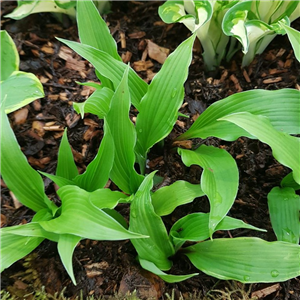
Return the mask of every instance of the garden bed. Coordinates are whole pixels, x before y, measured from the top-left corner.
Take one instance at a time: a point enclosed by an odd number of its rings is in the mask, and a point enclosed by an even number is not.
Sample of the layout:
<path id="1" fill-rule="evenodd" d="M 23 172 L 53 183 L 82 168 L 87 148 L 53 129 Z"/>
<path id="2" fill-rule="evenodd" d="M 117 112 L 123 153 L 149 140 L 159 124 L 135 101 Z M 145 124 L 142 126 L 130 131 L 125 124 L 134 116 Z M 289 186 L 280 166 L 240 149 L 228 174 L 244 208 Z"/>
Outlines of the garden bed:
<path id="1" fill-rule="evenodd" d="M 75 82 L 98 81 L 91 64 L 60 43 L 55 37 L 78 41 L 77 27 L 68 19 L 59 24 L 50 14 L 35 14 L 19 21 L 2 19 L 2 27 L 12 36 L 20 54 L 20 70 L 34 73 L 43 84 L 46 96 L 9 115 L 11 123 L 21 148 L 34 168 L 49 173 L 55 172 L 59 144 L 64 128 L 68 127 L 68 135 L 76 163 L 80 170 L 84 170 L 97 152 L 103 133 L 103 122 L 90 113 L 82 120 L 73 109 L 72 102 L 82 102 L 93 92 L 92 88 L 79 85 Z M 245 299 L 300 299 L 300 282 L 299 278 L 280 283 L 244 285 L 237 282 L 220 281 L 203 273 L 186 281 L 171 284 L 165 283 L 155 275 L 143 270 L 135 259 L 136 252 L 130 241 L 110 242 L 82 240 L 76 248 L 73 261 L 77 285 L 73 285 L 60 260 L 55 242 L 45 241 L 31 254 L 14 264 L 2 273 L 2 288 L 18 299 L 32 299 L 32 294 L 44 286 L 47 293 L 53 294 L 64 289 L 64 295 L 68 297 L 83 295 L 106 296 L 136 291 L 139 298 L 166 298 L 166 294 L 174 294 L 175 299 L 191 297 L 198 299 Z M 277 36 L 263 54 L 256 57 L 249 67 L 241 69 L 241 56 L 237 53 L 230 63 L 225 63 L 215 71 L 208 73 L 204 71 L 200 44 L 196 41 L 193 52 L 194 56 L 185 86 L 185 99 L 180 112 L 189 115 L 189 119 L 180 117 L 171 134 L 166 138 L 163 148 L 155 147 L 150 151 L 147 173 L 155 170 L 165 179 L 161 185 L 168 185 L 178 180 L 185 180 L 195 184 L 200 181 L 201 167 L 185 167 L 175 149 L 174 138 L 188 129 L 196 118 L 211 104 L 232 94 L 252 89 L 275 90 L 285 88 L 300 88 L 299 66 L 286 36 Z M 160 2 L 113 2 L 112 11 L 106 18 L 113 36 L 117 42 L 119 52 L 124 62 L 128 62 L 145 81 L 149 82 L 161 67 L 161 53 L 171 52 L 191 34 L 182 24 L 167 25 L 162 22 L 157 13 Z M 216 237 L 256 236 L 271 242 L 276 239 L 271 226 L 268 212 L 267 195 L 274 186 L 278 186 L 288 170 L 274 159 L 270 147 L 256 140 L 240 138 L 234 142 L 227 142 L 214 138 L 208 138 L 204 143 L 225 149 L 235 158 L 238 165 L 240 178 L 238 195 L 229 215 L 257 227 L 267 229 L 267 232 L 241 230 L 216 232 Z M 1 226 L 24 224 L 31 220 L 33 212 L 19 203 L 1 180 L 2 209 L 1 214 Z M 178 207 L 172 214 L 163 218 L 168 229 L 180 218 L 192 212 L 209 212 L 209 202 L 205 196 L 187 205 Z M 173 261 L 172 274 L 191 274 L 199 271 L 179 252 Z M 59 201 L 52 181 L 45 179 L 45 191 L 54 202 Z M 14 2 L 3 2 L 1 14 L 8 14 L 14 7 Z M 116 208 L 126 219 L 129 215 L 128 204 L 121 204 Z M 202 141 L 195 139 L 183 146 L 189 149 Z M 163 47 L 159 56 L 155 54 L 158 47 Z M 295 28 L 300 29 L 299 20 L 294 23 Z M 131 109 L 131 116 L 136 116 L 136 109 Z"/>

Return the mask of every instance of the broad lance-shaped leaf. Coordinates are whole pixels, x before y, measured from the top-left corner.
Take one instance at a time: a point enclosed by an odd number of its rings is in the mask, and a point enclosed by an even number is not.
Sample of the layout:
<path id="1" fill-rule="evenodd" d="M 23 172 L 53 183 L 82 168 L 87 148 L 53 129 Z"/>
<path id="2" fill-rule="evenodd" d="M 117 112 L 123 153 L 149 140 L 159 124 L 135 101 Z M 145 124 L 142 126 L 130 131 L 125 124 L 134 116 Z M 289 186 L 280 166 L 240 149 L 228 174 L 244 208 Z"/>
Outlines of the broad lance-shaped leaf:
<path id="1" fill-rule="evenodd" d="M 23 236 L 11 234 L 1 230 L 0 259 L 0 272 L 12 265 L 15 262 L 27 255 L 35 249 L 45 238 L 39 237 L 33 237 Z"/>
<path id="2" fill-rule="evenodd" d="M 77 1 L 77 21 L 79 37 L 81 42 L 82 43 L 103 51 L 107 53 L 117 60 L 122 61 L 122 60 L 117 51 L 117 44 L 112 36 L 106 23 L 102 18 L 92 0 L 86 0 L 84 1 Z"/>
<path id="3" fill-rule="evenodd" d="M 300 275 L 300 266 L 299 262 L 300 246 L 290 243 L 277 241 L 275 242 L 268 242 L 258 238 L 227 238 L 225 239 L 216 239 L 207 241 L 185 248 L 187 256 L 195 267 L 207 274 L 223 280 L 236 280 L 244 283 L 281 282 L 296 277 Z"/>
<path id="4" fill-rule="evenodd" d="M 144 169 L 143 162 L 145 163 L 147 152 L 152 146 L 164 138 L 170 133 L 178 117 L 178 111 L 182 103 L 184 95 L 184 90 L 183 86 L 188 74 L 188 70 L 192 57 L 192 49 L 195 38 L 195 35 L 193 35 L 185 41 L 167 58 L 159 72 L 153 79 L 149 87 L 148 91 L 143 98 L 139 107 L 139 113 L 136 120 L 137 141 L 136 150 L 138 157 L 141 157 L 141 168 Z"/>
<path id="5" fill-rule="evenodd" d="M 44 239 L 46 238 L 47 239 L 56 242 L 58 241 L 59 235 L 48 231 L 44 230 L 38 222 L 33 222 L 22 225 L 13 226 L 2 228 L 1 227 L 1 232 L 7 234 L 22 236 L 27 237 L 40 237 Z"/>
<path id="6" fill-rule="evenodd" d="M 280 185 L 282 188 L 286 187 L 290 187 L 294 189 L 296 191 L 300 190 L 300 184 L 296 183 L 296 182 L 293 177 L 293 172 L 292 172 L 288 174 L 282 179 L 282 180 L 280 184 Z"/>
<path id="7" fill-rule="evenodd" d="M 300 185 L 300 166 L 299 162 L 300 144 L 300 139 L 274 129 L 270 121 L 267 117 L 244 112 L 245 113 L 238 113 L 229 115 L 220 119 L 222 120 L 226 120 L 235 124 L 242 128 L 258 139 L 262 142 L 268 144 L 272 149 L 273 155 L 279 162 L 293 170 L 293 176 L 296 182 Z M 300 117 L 299 120 L 300 123 Z"/>
<path id="8" fill-rule="evenodd" d="M 153 262 L 143 259 L 139 258 L 139 261 L 142 267 L 147 270 L 158 276 L 164 280 L 166 282 L 171 283 L 180 282 L 188 279 L 194 276 L 198 275 L 198 273 L 196 273 L 185 275 L 174 275 L 165 273 L 158 268 Z"/>
<path id="9" fill-rule="evenodd" d="M 81 188 L 91 192 L 104 187 L 108 181 L 110 174 L 114 161 L 114 153 L 115 153 L 113 137 L 111 133 L 110 129 L 106 121 L 104 121 L 104 136 L 102 140 L 96 156 L 92 162 L 87 166 L 86 171 L 82 174 L 74 178 L 74 182 Z"/>
<path id="10" fill-rule="evenodd" d="M 100 74 L 104 76 L 111 80 L 116 88 L 119 84 L 123 76 L 124 72 L 127 67 L 124 63 L 115 59 L 107 53 L 103 51 L 94 48 L 88 45 L 83 44 L 58 38 L 57 39 L 68 46 L 76 52 L 81 56 L 87 60 L 98 70 Z M 142 98 L 145 94 L 147 92 L 148 86 L 135 72 L 132 68 L 129 69 L 128 80 L 129 89 L 130 91 L 132 104 L 139 110 L 139 104 Z"/>
<path id="11" fill-rule="evenodd" d="M 175 182 L 169 186 L 163 187 L 159 189 L 151 196 L 152 200 L 152 204 L 154 208 L 156 214 L 160 216 L 164 216 L 170 214 L 177 206 L 185 204 L 192 202 L 196 198 L 205 195 L 201 188 L 200 184 L 192 184 L 186 181 L 179 180 Z"/>
<path id="12" fill-rule="evenodd" d="M 0 57 L 1 61 L 1 71 L 0 69 L 1 75 L 1 81 L 3 81 L 7 79 L 14 71 L 18 71 L 19 69 L 19 61 L 20 61 L 18 52 L 13 40 L 7 32 L 6 30 L 1 30 L 0 32 L 1 46 L 1 53 Z"/>
<path id="13" fill-rule="evenodd" d="M 78 170 L 76 165 L 74 159 L 71 148 L 68 141 L 67 135 L 67 131 L 65 128 L 64 134 L 63 134 L 59 148 L 58 155 L 58 159 L 56 171 L 56 175 L 62 177 L 66 179 L 71 180 L 78 175 Z"/>
<path id="14" fill-rule="evenodd" d="M 150 191 L 153 185 L 153 177 L 156 172 L 153 172 L 146 176 L 139 189 L 135 195 L 131 204 L 130 215 L 129 230 L 148 236 L 148 238 L 146 238 L 131 240 L 138 254 L 139 258 L 149 261 L 155 264 L 158 269 L 165 270 L 169 270 L 173 263 L 167 258 L 174 254 L 174 249 L 169 239 L 166 229 L 162 220 L 155 212 L 151 202 Z"/>
<path id="15" fill-rule="evenodd" d="M 95 91 L 85 102 L 79 103 L 73 103 L 73 106 L 76 112 L 81 115 L 81 118 L 84 118 L 84 114 L 87 113 L 91 113 L 97 115 L 99 119 L 103 119 L 106 115 L 109 110 L 111 99 L 114 93 L 112 90 L 104 87 L 104 88 Z"/>
<path id="16" fill-rule="evenodd" d="M 177 250 L 187 241 L 193 241 L 198 242 L 206 240 L 210 237 L 209 228 L 209 213 L 194 213 L 186 216 L 177 221 L 172 227 L 170 231 L 170 236 L 172 240 L 176 250 Z M 221 222 L 216 226 L 215 231 L 224 230 L 232 230 L 240 228 L 262 231 L 267 231 L 245 223 L 241 220 L 225 216 Z"/>
<path id="17" fill-rule="evenodd" d="M 5 108 L 5 111 L 7 114 L 16 110 L 32 102 L 37 99 L 44 97 L 44 93 L 42 85 L 38 78 L 34 74 L 18 71 L 14 71 L 5 81 L 1 81 L 0 85 L 1 89 L 1 99 Z"/>
<path id="18" fill-rule="evenodd" d="M 1 145 L 0 149 L 1 153 L 1 176 L 8 187 L 14 194 L 21 203 L 36 212 L 44 208 L 48 208 L 54 211 L 56 207 L 54 203 L 50 201 L 44 191 L 44 184 L 41 176 L 29 164 L 25 156 L 22 152 L 17 141 L 13 131 L 9 123 L 8 118 L 5 113 L 3 107 L 1 107 Z"/>
<path id="19" fill-rule="evenodd" d="M 224 218 L 233 204 L 237 194 L 239 179 L 238 169 L 235 161 L 229 153 L 224 150 L 210 146 L 201 145 L 199 148 L 194 151 L 182 149 L 178 149 L 178 152 L 181 156 L 182 160 L 187 167 L 191 166 L 193 164 L 197 164 L 203 168 L 203 172 L 201 176 L 201 187 L 203 191 L 209 199 L 210 205 L 209 228 L 209 232 L 211 237 L 219 222 Z"/>
<path id="20" fill-rule="evenodd" d="M 299 118 L 300 112 L 300 91 L 293 89 L 282 89 L 273 91 L 265 90 L 252 90 L 234 94 L 222 100 L 216 102 L 206 109 L 193 124 L 188 131 L 177 138 L 181 140 L 193 138 L 200 138 L 205 139 L 210 136 L 214 136 L 229 141 L 237 140 L 238 137 L 243 136 L 254 138 L 251 134 L 232 123 L 218 120 L 227 115 L 240 112 L 249 112 L 256 115 L 262 115 L 267 116 L 275 129 L 291 134 L 300 134 L 300 122 Z"/>
<path id="21" fill-rule="evenodd" d="M 300 61 L 300 42 L 299 44 L 300 36 L 300 32 L 295 29 L 288 26 L 282 22 L 279 22 L 279 25 L 283 27 L 287 34 L 290 42 L 293 48 L 295 56 L 298 61 Z"/>
<path id="22" fill-rule="evenodd" d="M 76 285 L 76 280 L 73 271 L 73 266 L 72 261 L 73 253 L 77 244 L 78 244 L 81 239 L 80 237 L 73 235 L 67 234 L 63 234 L 59 236 L 58 245 L 58 251 L 63 264 L 74 285 Z"/>
<path id="23" fill-rule="evenodd" d="M 273 229 L 279 241 L 284 241 L 292 243 L 299 244 L 300 226 L 299 216 L 300 204 L 300 197 L 296 194 L 294 189 L 288 187 L 284 188 L 274 187 L 268 195 L 268 202 L 270 217 Z"/>
<path id="24" fill-rule="evenodd" d="M 124 73 L 124 75 L 111 100 L 111 104 L 110 109 L 106 117 L 107 122 L 111 131 L 115 148 L 115 155 L 110 175 L 110 177 L 115 184 L 124 192 L 130 194 L 135 193 L 143 180 L 143 176 L 139 175 L 134 169 L 135 159 L 134 149 L 136 141 L 136 132 L 134 126 L 129 117 L 130 103 L 130 94 L 128 88 L 128 77 L 129 65 Z"/>
<path id="25" fill-rule="evenodd" d="M 59 234 L 70 234 L 80 236 L 80 237 L 98 240 L 119 240 L 140 238 L 144 236 L 127 230 L 113 218 L 94 205 L 91 200 L 91 193 L 85 191 L 76 186 L 64 186 L 58 190 L 58 194 L 62 202 L 61 211 L 61 215 L 55 219 L 48 221 L 41 221 L 40 225 L 47 231 Z"/>
<path id="26" fill-rule="evenodd" d="M 100 15 L 95 5 L 92 0 L 86 1 L 77 1 L 77 20 L 78 30 L 79 36 L 81 43 L 89 45 L 95 48 L 103 51 L 107 53 L 117 60 L 122 61 L 121 57 L 118 55 L 116 42 L 110 33 L 109 29 L 105 22 Z M 107 87 L 111 87 L 113 86 L 109 79 L 103 76 L 97 71 L 96 74 L 100 80 L 102 85 Z"/>
<path id="27" fill-rule="evenodd" d="M 57 171 L 56 172 L 57 175 L 50 174 L 40 171 L 40 173 L 53 181 L 60 187 L 68 185 L 75 185 L 87 191 L 91 192 L 103 188 L 108 181 L 110 172 L 114 161 L 114 145 L 111 133 L 107 123 L 105 121 L 104 130 L 104 136 L 102 140 L 96 156 L 88 166 L 83 174 L 77 175 L 78 171 L 74 161 L 73 155 L 67 139 L 66 130 L 62 139 L 59 150 Z"/>

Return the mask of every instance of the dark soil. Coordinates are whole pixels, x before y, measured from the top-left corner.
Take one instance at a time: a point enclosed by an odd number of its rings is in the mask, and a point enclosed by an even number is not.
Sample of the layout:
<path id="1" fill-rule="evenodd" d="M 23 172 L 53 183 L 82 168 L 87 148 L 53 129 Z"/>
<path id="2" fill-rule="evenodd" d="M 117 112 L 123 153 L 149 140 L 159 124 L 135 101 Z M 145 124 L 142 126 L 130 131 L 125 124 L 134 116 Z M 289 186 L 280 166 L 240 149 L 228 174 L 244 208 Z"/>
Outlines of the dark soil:
<path id="1" fill-rule="evenodd" d="M 67 19 L 61 24 L 50 14 L 36 14 L 19 21 L 2 18 L 2 28 L 8 31 L 16 43 L 21 59 L 20 70 L 35 73 L 44 84 L 45 97 L 25 107 L 24 114 L 15 112 L 10 115 L 11 123 L 21 147 L 33 167 L 48 173 L 55 173 L 59 143 L 63 128 L 67 127 L 69 140 L 79 169 L 83 170 L 96 154 L 103 133 L 102 122 L 92 115 L 87 115 L 83 120 L 73 111 L 72 103 L 84 101 L 93 91 L 78 85 L 74 81 L 97 81 L 93 67 L 73 52 L 62 52 L 62 44 L 55 37 L 78 41 L 77 26 Z M 234 282 L 220 281 L 203 273 L 184 282 L 173 284 L 164 283 L 155 276 L 141 269 L 135 259 L 136 253 L 130 241 L 110 242 L 83 240 L 76 248 L 73 260 L 77 286 L 73 285 L 61 263 L 55 243 L 45 241 L 31 254 L 13 265 L 2 273 L 2 288 L 21 299 L 44 286 L 47 292 L 52 294 L 65 288 L 65 296 L 76 297 L 82 289 L 84 295 L 110 295 L 136 290 L 140 298 L 164 298 L 174 290 L 176 300 L 181 293 L 185 298 L 193 293 L 197 299 L 204 299 L 210 290 L 231 291 L 235 289 L 250 290 L 249 300 L 252 292 L 260 291 L 258 299 L 300 299 L 300 277 L 282 283 L 244 285 Z M 166 139 L 164 148 L 152 149 L 150 156 L 150 171 L 158 169 L 158 174 L 166 179 L 164 184 L 169 184 L 179 179 L 184 179 L 193 183 L 199 182 L 201 171 L 199 167 L 185 167 L 174 150 L 173 139 L 189 127 L 197 115 L 214 102 L 235 93 L 251 89 L 265 89 L 300 88 L 299 65 L 295 58 L 288 39 L 284 36 L 277 36 L 262 55 L 257 57 L 249 67 L 241 69 L 241 55 L 237 54 L 230 63 L 226 63 L 210 74 L 204 72 L 199 43 L 195 42 L 194 57 L 186 85 L 186 93 L 182 113 L 189 115 L 190 119 L 180 118 L 170 136 Z M 245 230 L 218 233 L 218 237 L 256 236 L 269 241 L 275 240 L 268 213 L 267 196 L 272 187 L 277 186 L 288 171 L 273 158 L 270 147 L 255 140 L 241 138 L 231 143 L 212 138 L 203 141 L 193 139 L 193 145 L 204 143 L 224 148 L 236 159 L 240 173 L 239 193 L 229 215 L 261 228 L 268 229 L 267 233 Z M 123 55 L 124 60 L 131 55 L 130 62 L 133 67 L 142 59 L 147 39 L 172 51 L 191 33 L 181 24 L 164 25 L 157 14 L 159 2 L 136 2 L 124 1 L 113 3 L 111 14 L 104 16 L 118 45 L 119 53 Z M 23 224 L 31 220 L 33 212 L 15 201 L 2 180 L 2 199 L 1 226 Z M 181 217 L 192 212 L 209 211 L 209 202 L 204 196 L 189 204 L 178 208 L 169 216 L 163 218 L 168 228 Z M 185 257 L 177 256 L 171 274 L 186 274 L 197 271 Z M 148 82 L 162 65 L 148 57 L 151 64 L 138 74 Z M 50 198 L 58 202 L 53 183 L 45 178 L 45 189 Z M 242 294 L 237 292 L 227 296 L 214 292 L 218 299 L 243 299 Z M 8 13 L 16 6 L 13 2 L 2 2 L 2 16 Z M 129 209 L 125 204 L 117 208 L 126 218 Z M 299 30 L 300 24 L 299 20 L 292 25 Z M 45 126 L 57 126 L 52 130 L 45 130 Z M 121 45 L 125 34 L 126 44 Z M 132 116 L 137 113 L 132 109 Z"/>

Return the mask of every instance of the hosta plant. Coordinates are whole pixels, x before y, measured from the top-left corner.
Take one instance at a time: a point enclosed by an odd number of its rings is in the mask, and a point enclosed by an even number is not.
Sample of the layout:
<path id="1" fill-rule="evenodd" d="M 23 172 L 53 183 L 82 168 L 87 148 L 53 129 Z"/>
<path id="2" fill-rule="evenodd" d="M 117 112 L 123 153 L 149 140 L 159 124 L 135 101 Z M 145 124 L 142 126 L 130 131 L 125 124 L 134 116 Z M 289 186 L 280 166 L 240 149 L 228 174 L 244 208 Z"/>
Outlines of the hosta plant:
<path id="1" fill-rule="evenodd" d="M 24 18 L 32 14 L 36 13 L 49 12 L 54 13 L 56 17 L 62 21 L 61 14 L 68 14 L 71 18 L 75 19 L 76 15 L 76 1 L 72 0 L 49 0 L 45 1 L 41 0 L 18 0 L 18 6 L 9 14 L 5 15 L 5 17 L 10 18 L 17 20 Z M 100 0 L 94 0 L 95 4 L 100 13 L 107 13 L 110 9 L 110 5 L 111 5 L 110 1 L 104 0 L 98 1 Z"/>
<path id="2" fill-rule="evenodd" d="M 265 1 L 234 0 L 230 1 L 222 1 L 206 0 L 202 1 L 194 0 L 167 0 L 159 9 L 159 14 L 163 21 L 167 23 L 172 23 L 179 22 L 184 24 L 190 31 L 195 32 L 202 45 L 204 64 L 208 70 L 212 70 L 219 66 L 224 57 L 228 62 L 235 52 L 239 50 L 239 47 L 235 40 L 238 40 L 242 46 L 243 55 L 242 67 L 249 65 L 256 54 L 261 54 L 276 35 L 287 35 L 293 48 L 297 59 L 300 61 L 299 43 L 300 33 L 294 29 L 290 27 L 290 23 L 300 16 L 300 6 L 299 1 L 279 1 L 275 0 Z"/>
<path id="3" fill-rule="evenodd" d="M 76 245 L 82 238 L 99 239 L 130 239 L 136 250 L 141 267 L 159 276 L 167 282 L 174 282 L 184 280 L 197 274 L 177 275 L 167 273 L 172 267 L 174 254 L 179 253 L 185 254 L 199 270 L 221 279 L 234 279 L 245 283 L 283 281 L 300 275 L 299 259 L 300 249 L 298 243 L 281 239 L 271 242 L 249 237 L 226 239 L 215 238 L 215 231 L 243 228 L 257 230 L 262 230 L 227 215 L 235 199 L 238 188 L 238 169 L 234 159 L 224 149 L 203 145 L 194 150 L 177 149 L 187 167 L 197 163 L 203 170 L 199 185 L 180 180 L 157 190 L 153 189 L 156 171 L 147 174 L 147 154 L 155 144 L 162 141 L 172 130 L 184 97 L 184 85 L 192 58 L 192 50 L 195 33 L 181 43 L 167 59 L 150 84 L 145 83 L 129 65 L 124 64 L 118 54 L 116 45 L 106 24 L 91 1 L 77 2 L 77 19 L 80 43 L 59 39 L 93 64 L 101 84 L 96 86 L 96 91 L 85 102 L 73 105 L 79 114 L 92 113 L 104 120 L 104 136 L 97 155 L 83 174 L 78 174 L 65 133 L 59 151 L 56 174 L 43 173 L 59 185 L 58 194 L 63 204 L 58 208 L 44 194 L 42 180 L 38 173 L 30 167 L 20 150 L 3 111 L 4 143 L 1 147 L 2 155 L 8 162 L 14 154 L 19 166 L 14 165 L 9 169 L 7 163 L 2 170 L 3 179 L 21 202 L 37 212 L 31 223 L 2 229 L 3 241 L 3 258 L 6 267 L 32 250 L 45 238 L 58 242 L 58 249 L 64 265 L 75 283 L 71 258 Z M 258 139 L 270 145 L 277 160 L 292 170 L 292 178 L 285 179 L 282 185 L 294 188 L 299 182 L 299 166 L 297 162 L 299 139 L 288 134 L 299 134 L 299 90 L 269 91 L 257 90 L 233 95 L 212 105 L 199 117 L 191 128 L 178 139 L 217 137 L 231 142 L 240 136 Z M 187 204 L 204 195 L 208 197 L 210 204 L 210 213 L 196 212 L 179 219 L 168 231 L 161 217 L 171 214 L 177 206 Z M 129 227 L 113 209 L 119 202 L 127 202 L 130 206 Z M 14 239 L 17 246 L 23 245 L 20 252 L 11 255 L 9 239 Z M 121 191 L 113 191 L 103 188 L 109 177 Z M 131 104 L 138 112 L 135 123 L 128 117 Z M 294 221 L 283 225 L 289 230 L 295 231 Z M 283 98 L 286 102 L 284 111 L 279 104 Z M 185 241 L 194 242 L 192 246 L 185 247 Z M 20 178 L 15 183 L 11 178 Z"/>

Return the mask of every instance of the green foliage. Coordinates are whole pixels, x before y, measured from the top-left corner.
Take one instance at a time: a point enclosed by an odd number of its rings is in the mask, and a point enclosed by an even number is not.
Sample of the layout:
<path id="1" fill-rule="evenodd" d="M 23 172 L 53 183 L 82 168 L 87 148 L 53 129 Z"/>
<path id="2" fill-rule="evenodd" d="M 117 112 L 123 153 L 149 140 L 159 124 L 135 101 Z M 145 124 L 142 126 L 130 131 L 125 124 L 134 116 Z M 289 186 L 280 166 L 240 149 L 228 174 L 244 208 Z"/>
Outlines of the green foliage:
<path id="1" fill-rule="evenodd" d="M 234 53 L 240 49 L 236 45 L 236 39 L 240 42 L 244 54 L 242 67 L 249 65 L 256 54 L 261 54 L 272 40 L 278 34 L 287 34 L 296 56 L 299 62 L 300 57 L 299 46 L 299 37 L 300 33 L 290 27 L 290 23 L 300 16 L 299 1 L 275 1 L 277 0 L 263 1 L 238 0 L 230 1 L 217 1 L 207 0 L 203 1 L 191 0 L 179 1 L 167 0 L 159 9 L 159 14 L 163 21 L 168 24 L 177 22 L 182 23 L 192 32 L 196 32 L 197 36 L 200 41 L 203 48 L 203 57 L 205 66 L 208 70 L 212 70 L 219 66 L 224 57 L 228 62 Z"/>
<path id="2" fill-rule="evenodd" d="M 19 56 L 15 45 L 12 39 L 9 35 L 5 30 L 0 30 L 1 46 L 1 77 L 0 81 L 1 99 L 1 103 L 2 109 L 4 109 L 6 113 L 12 112 L 26 105 L 39 98 L 44 96 L 43 88 L 37 77 L 33 74 L 19 71 Z M 20 94 L 20 88 L 24 92 Z"/>
<path id="3" fill-rule="evenodd" d="M 117 53 L 116 44 L 91 0 L 78 3 L 78 23 L 80 43 L 59 39 L 94 65 L 102 85 L 95 85 L 96 91 L 83 103 L 73 105 L 82 118 L 86 112 L 93 113 L 104 120 L 104 134 L 97 154 L 83 174 L 79 174 L 65 130 L 58 153 L 58 162 L 55 175 L 39 172 L 55 182 L 59 187 L 57 194 L 62 204 L 59 208 L 45 195 L 42 178 L 38 172 L 30 167 L 16 140 L 6 114 L 33 100 L 27 93 L 14 97 L 15 89 L 9 81 L 1 100 L 1 173 L 6 184 L 15 194 L 19 201 L 36 212 L 31 223 L 1 229 L 1 268 L 5 269 L 37 247 L 44 238 L 57 243 L 58 251 L 64 266 L 75 285 L 72 263 L 72 257 L 75 247 L 82 239 L 109 240 L 130 239 L 137 252 L 141 266 L 168 282 L 182 281 L 198 274 L 174 275 L 165 272 L 171 269 L 173 256 L 179 252 L 184 253 L 199 270 L 221 279 L 234 279 L 245 283 L 283 281 L 300 275 L 299 261 L 299 197 L 294 193 L 300 186 L 299 151 L 299 138 L 291 135 L 300 133 L 299 114 L 300 100 L 299 91 L 288 89 L 277 91 L 254 90 L 233 95 L 210 106 L 179 139 L 217 137 L 231 142 L 241 136 L 257 139 L 269 145 L 278 161 L 293 171 L 282 180 L 281 188 L 274 188 L 268 196 L 271 220 L 278 242 L 269 242 L 254 238 L 212 239 L 216 231 L 243 228 L 254 230 L 264 230 L 227 216 L 237 194 L 239 181 L 237 163 L 226 150 L 202 144 L 194 150 L 177 149 L 186 167 L 196 164 L 203 169 L 199 185 L 177 180 L 169 186 L 153 191 L 153 182 L 155 171 L 145 176 L 147 153 L 155 144 L 162 141 L 171 131 L 176 121 L 184 95 L 184 85 L 192 58 L 192 50 L 195 34 L 184 41 L 166 60 L 163 66 L 149 85 L 142 80 L 129 65 L 123 63 Z M 210 213 L 196 212 L 183 217 L 174 224 L 168 233 L 162 217 L 173 212 L 176 207 L 190 203 L 196 198 L 206 195 L 210 203 Z M 209 23 L 214 7 L 207 1 L 195 1 L 199 20 L 203 15 L 206 20 L 196 25 L 200 28 Z M 128 224 L 114 208 L 120 203 L 130 203 L 130 219 Z M 17 56 L 13 52 L 7 65 L 12 75 L 4 73 L 5 82 L 16 73 Z M 221 8 L 232 9 L 236 2 L 218 2 L 221 17 Z M 137 109 L 136 124 L 132 122 L 129 115 L 131 104 Z M 112 180 L 120 191 L 114 191 L 105 187 L 108 180 Z M 181 1 L 175 1 L 177 17 L 182 12 Z M 193 10 L 194 1 L 186 1 L 188 10 Z M 198 243 L 184 248 L 186 241 Z M 194 16 L 190 15 L 185 20 L 193 20 Z M 246 8 L 251 2 L 245 1 Z M 7 39 L 5 46 L 12 42 Z M 243 21 L 247 14 L 243 14 Z"/>
<path id="4" fill-rule="evenodd" d="M 222 279 L 233 279 L 244 283 L 265 282 L 278 282 L 299 276 L 300 267 L 299 264 L 299 245 L 283 242 L 268 242 L 258 238 L 233 238 L 231 239 L 216 239 L 204 242 L 185 248 L 186 255 L 197 268 L 209 275 Z"/>
<path id="5" fill-rule="evenodd" d="M 68 14 L 71 18 L 75 19 L 76 13 L 76 7 L 77 1 L 71 0 L 49 0 L 45 1 L 41 0 L 34 0 L 30 1 L 26 0 L 18 0 L 18 7 L 11 13 L 4 16 L 4 17 L 11 18 L 17 20 L 24 18 L 32 14 L 36 13 L 49 12 L 54 13 L 58 20 L 62 20 L 60 14 Z M 106 13 L 110 11 L 110 1 L 100 0 L 95 0 L 96 7 L 100 13 Z M 79 1 L 80 3 L 85 1 Z M 77 9 L 78 12 L 78 6 Z"/>

